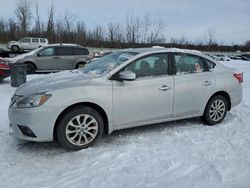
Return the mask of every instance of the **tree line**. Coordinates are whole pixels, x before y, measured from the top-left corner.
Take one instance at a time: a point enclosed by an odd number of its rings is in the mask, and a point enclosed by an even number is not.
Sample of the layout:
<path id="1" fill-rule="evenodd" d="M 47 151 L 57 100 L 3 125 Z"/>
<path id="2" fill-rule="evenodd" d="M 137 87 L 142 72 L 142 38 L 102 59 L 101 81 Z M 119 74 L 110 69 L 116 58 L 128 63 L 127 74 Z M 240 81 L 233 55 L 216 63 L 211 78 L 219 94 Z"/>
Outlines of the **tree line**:
<path id="1" fill-rule="evenodd" d="M 6 43 L 11 40 L 16 40 L 22 37 L 41 37 L 48 38 L 50 43 L 76 43 L 85 46 L 109 48 L 147 47 L 158 45 L 166 47 L 174 47 L 196 49 L 200 50 L 225 51 L 231 51 L 240 50 L 245 51 L 250 50 L 249 41 L 244 45 L 227 46 L 218 45 L 215 39 L 216 32 L 213 27 L 209 28 L 207 33 L 208 41 L 206 42 L 192 42 L 184 38 L 178 39 L 172 38 L 167 42 L 165 34 L 166 32 L 166 24 L 161 20 L 152 19 L 149 15 L 145 15 L 143 18 L 139 18 L 131 14 L 127 15 L 124 23 L 117 23 L 109 22 L 106 26 L 98 25 L 93 28 L 88 28 L 83 21 L 79 21 L 74 13 L 70 12 L 65 12 L 63 16 L 60 19 L 56 18 L 55 8 L 52 3 L 48 10 L 48 15 L 45 21 L 41 19 L 38 1 L 35 1 L 33 5 L 31 0 L 18 0 L 15 11 L 14 17 L 8 18 L 0 18 L 0 43 Z"/>

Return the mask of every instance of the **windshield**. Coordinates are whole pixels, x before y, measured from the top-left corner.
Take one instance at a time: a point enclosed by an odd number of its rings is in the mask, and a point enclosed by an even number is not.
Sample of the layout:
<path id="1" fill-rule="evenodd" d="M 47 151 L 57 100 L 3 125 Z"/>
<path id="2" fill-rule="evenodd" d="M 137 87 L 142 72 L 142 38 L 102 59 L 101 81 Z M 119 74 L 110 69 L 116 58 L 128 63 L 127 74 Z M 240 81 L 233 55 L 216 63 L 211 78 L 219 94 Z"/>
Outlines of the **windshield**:
<path id="1" fill-rule="evenodd" d="M 112 70 L 119 65 L 136 55 L 138 53 L 132 52 L 115 52 L 110 54 L 109 54 L 102 57 L 93 61 L 82 68 L 78 69 L 84 74 L 90 76 L 101 76 L 107 73 Z"/>

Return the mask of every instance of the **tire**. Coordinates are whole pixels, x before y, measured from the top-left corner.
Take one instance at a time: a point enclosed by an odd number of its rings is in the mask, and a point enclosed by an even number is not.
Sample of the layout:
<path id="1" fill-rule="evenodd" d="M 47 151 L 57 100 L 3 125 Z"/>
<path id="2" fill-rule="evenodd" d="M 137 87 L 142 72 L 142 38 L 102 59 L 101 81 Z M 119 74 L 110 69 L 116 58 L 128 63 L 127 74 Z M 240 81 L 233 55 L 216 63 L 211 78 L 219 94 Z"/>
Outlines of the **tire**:
<path id="1" fill-rule="evenodd" d="M 227 113 L 228 105 L 228 103 L 225 97 L 221 96 L 222 95 L 219 95 L 212 97 L 209 101 L 207 105 L 203 116 L 202 119 L 204 122 L 206 124 L 210 126 L 215 125 L 221 123 L 224 119 Z"/>
<path id="2" fill-rule="evenodd" d="M 79 150 L 87 148 L 93 145 L 96 140 L 102 135 L 104 125 L 103 120 L 101 116 L 97 111 L 92 108 L 86 106 L 82 106 L 80 107 L 74 108 L 66 113 L 59 121 L 56 131 L 57 131 L 57 136 L 58 140 L 62 147 L 63 147 L 68 150 Z"/>
<path id="3" fill-rule="evenodd" d="M 86 63 L 77 63 L 75 67 L 75 69 L 77 69 L 85 66 Z"/>
<path id="4" fill-rule="evenodd" d="M 19 52 L 20 50 L 20 49 L 18 45 L 12 45 L 11 48 L 12 51 L 15 52 Z"/>
<path id="5" fill-rule="evenodd" d="M 34 74 L 36 69 L 34 65 L 31 63 L 25 63 L 27 67 L 27 74 Z"/>

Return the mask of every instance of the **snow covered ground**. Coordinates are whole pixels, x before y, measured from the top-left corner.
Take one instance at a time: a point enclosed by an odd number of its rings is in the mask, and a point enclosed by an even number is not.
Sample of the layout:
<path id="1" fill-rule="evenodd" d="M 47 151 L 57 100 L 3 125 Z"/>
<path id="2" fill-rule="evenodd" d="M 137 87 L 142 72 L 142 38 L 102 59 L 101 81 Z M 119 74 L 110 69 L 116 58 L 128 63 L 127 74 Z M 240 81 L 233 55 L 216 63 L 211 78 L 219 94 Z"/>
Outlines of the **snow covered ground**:
<path id="1" fill-rule="evenodd" d="M 76 152 L 68 152 L 63 149 L 56 143 L 38 143 L 26 142 L 18 140 L 9 135 L 7 110 L 9 102 L 14 90 L 10 85 L 10 79 L 4 80 L 0 85 L 0 187 L 23 187 L 27 188 L 40 187 L 103 187 L 107 188 L 132 187 L 208 187 L 206 188 L 217 187 L 244 188 L 250 187 L 250 62 L 236 61 L 223 63 L 231 67 L 234 67 L 244 72 L 243 95 L 243 100 L 241 104 L 231 110 L 224 122 L 219 125 L 211 127 L 202 125 L 199 119 L 195 119 L 166 123 L 158 125 L 154 125 L 128 130 L 118 131 L 107 137 L 107 136 L 100 139 L 93 148 L 88 149 Z M 45 75 L 31 75 L 28 79 L 44 76 Z"/>

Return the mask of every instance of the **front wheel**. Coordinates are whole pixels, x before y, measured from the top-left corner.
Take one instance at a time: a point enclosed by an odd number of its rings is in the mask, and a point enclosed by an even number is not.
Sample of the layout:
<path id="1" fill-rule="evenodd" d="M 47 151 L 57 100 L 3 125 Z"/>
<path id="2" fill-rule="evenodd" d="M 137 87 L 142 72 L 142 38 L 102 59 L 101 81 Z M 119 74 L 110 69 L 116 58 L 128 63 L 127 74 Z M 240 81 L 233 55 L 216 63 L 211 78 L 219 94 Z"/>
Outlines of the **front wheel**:
<path id="1" fill-rule="evenodd" d="M 222 122 L 225 117 L 227 113 L 228 105 L 228 103 L 225 97 L 218 95 L 219 96 L 215 96 L 210 99 L 206 107 L 203 117 L 203 121 L 208 125 L 214 125 L 219 123 Z"/>
<path id="2" fill-rule="evenodd" d="M 86 106 L 82 106 L 82 107 L 75 108 L 66 113 L 61 119 L 57 127 L 57 136 L 60 143 L 63 147 L 69 150 L 80 150 L 88 147 L 91 146 L 102 133 L 103 131 L 103 120 L 100 114 L 95 110 L 91 108 Z"/>
<path id="3" fill-rule="evenodd" d="M 35 66 L 33 64 L 29 63 L 25 63 L 27 67 L 26 67 L 28 75 L 29 74 L 34 74 L 36 70 Z"/>

